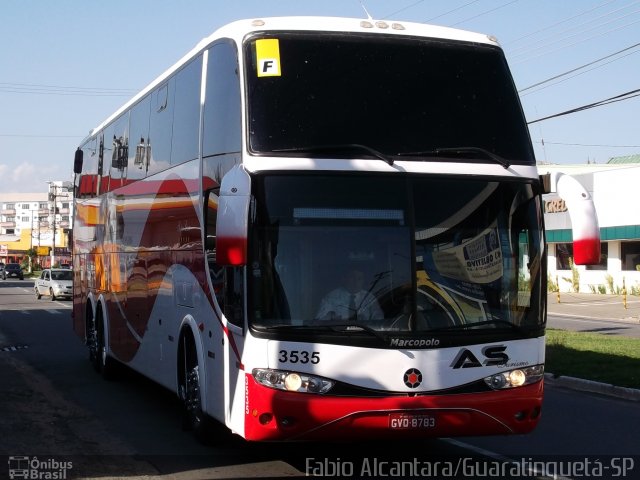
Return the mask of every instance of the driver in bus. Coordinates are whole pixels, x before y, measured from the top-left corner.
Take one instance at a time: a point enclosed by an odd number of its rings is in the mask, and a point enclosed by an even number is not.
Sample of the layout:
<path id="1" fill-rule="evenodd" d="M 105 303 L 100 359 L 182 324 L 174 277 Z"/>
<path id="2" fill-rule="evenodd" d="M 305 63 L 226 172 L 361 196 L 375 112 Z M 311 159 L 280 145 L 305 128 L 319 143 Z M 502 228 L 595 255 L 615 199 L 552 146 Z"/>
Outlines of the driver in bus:
<path id="1" fill-rule="evenodd" d="M 320 320 L 367 320 L 374 319 L 379 320 L 385 317 L 374 295 L 367 290 L 363 288 L 364 282 L 364 272 L 355 268 L 349 268 L 343 276 L 343 285 L 329 292 L 322 300 L 316 318 Z"/>

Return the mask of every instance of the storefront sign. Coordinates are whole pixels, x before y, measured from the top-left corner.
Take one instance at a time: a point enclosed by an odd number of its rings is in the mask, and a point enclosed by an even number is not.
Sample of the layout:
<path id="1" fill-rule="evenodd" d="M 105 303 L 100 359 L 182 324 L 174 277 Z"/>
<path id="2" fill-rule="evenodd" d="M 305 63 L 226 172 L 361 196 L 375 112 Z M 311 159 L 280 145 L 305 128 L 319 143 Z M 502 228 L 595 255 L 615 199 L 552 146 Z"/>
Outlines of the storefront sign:
<path id="1" fill-rule="evenodd" d="M 552 200 L 544 201 L 544 209 L 545 213 L 557 213 L 566 212 L 567 210 L 566 202 L 562 199 L 556 199 Z"/>

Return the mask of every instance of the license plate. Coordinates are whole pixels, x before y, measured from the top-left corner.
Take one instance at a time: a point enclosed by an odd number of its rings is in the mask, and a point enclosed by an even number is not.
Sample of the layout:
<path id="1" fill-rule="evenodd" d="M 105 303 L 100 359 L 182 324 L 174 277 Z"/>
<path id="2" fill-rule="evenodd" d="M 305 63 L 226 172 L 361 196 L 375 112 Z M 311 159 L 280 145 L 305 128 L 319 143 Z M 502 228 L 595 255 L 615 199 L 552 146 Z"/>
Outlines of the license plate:
<path id="1" fill-rule="evenodd" d="M 436 420 L 435 416 L 431 415 L 397 414 L 390 414 L 389 419 L 389 428 L 402 430 L 405 429 L 426 429 L 435 428 L 436 424 Z"/>

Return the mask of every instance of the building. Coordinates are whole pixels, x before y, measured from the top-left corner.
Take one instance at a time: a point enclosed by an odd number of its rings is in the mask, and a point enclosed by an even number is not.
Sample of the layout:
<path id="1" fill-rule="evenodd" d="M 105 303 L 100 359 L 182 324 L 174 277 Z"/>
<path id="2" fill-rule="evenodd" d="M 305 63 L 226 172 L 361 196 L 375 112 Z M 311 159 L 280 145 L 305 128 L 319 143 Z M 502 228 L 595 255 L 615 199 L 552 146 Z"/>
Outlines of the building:
<path id="1" fill-rule="evenodd" d="M 54 263 L 69 263 L 71 259 L 69 248 L 69 235 L 73 213 L 72 193 L 66 190 L 66 185 L 59 181 L 49 183 L 48 192 L 34 193 L 0 193 L 0 262 L 8 263 L 15 262 L 22 263 L 28 260 L 28 251 L 33 249 L 37 252 L 36 261 L 42 267 L 50 266 L 51 260 L 51 249 L 55 241 Z"/>
<path id="2" fill-rule="evenodd" d="M 555 194 L 544 195 L 546 234 L 548 245 L 548 264 L 549 282 L 565 292 L 577 291 L 588 293 L 621 293 L 624 286 L 628 293 L 640 294 L 640 155 L 613 158 L 607 164 L 575 165 L 538 165 L 539 173 L 561 172 L 570 175 L 580 182 L 592 195 L 598 217 L 601 240 L 601 261 L 599 265 L 583 266 L 572 266 L 573 253 L 570 215 L 563 201 Z"/>

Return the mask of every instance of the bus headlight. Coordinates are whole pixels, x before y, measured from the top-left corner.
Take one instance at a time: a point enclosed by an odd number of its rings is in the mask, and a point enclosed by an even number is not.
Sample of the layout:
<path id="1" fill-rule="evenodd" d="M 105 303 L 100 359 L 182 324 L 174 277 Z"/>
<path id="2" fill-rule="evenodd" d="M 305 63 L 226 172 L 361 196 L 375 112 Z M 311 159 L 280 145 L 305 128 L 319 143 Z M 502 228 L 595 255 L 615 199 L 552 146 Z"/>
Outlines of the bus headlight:
<path id="1" fill-rule="evenodd" d="M 272 388 L 281 390 L 305 393 L 313 393 L 322 394 L 326 393 L 334 386 L 335 382 L 321 377 L 301 373 L 291 372 L 281 370 L 254 368 L 252 374 L 254 378 L 259 384 Z"/>
<path id="2" fill-rule="evenodd" d="M 500 373 L 484 378 L 485 383 L 490 387 L 495 390 L 517 387 L 534 383 L 540 380 L 544 374 L 544 365 L 537 365 L 523 368 Z"/>

